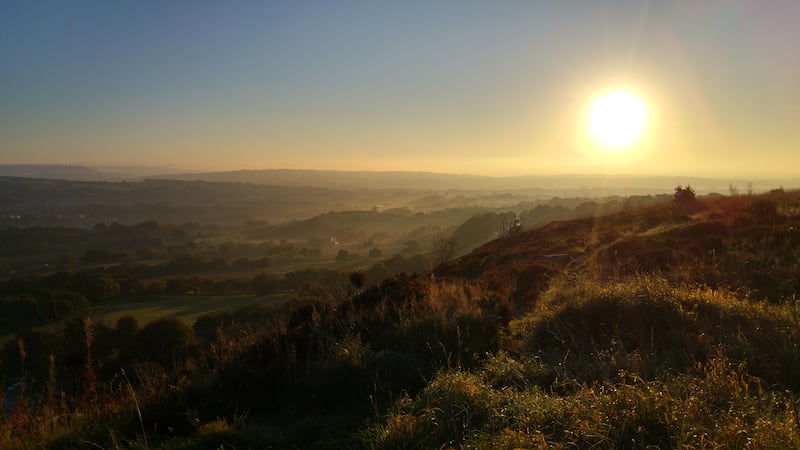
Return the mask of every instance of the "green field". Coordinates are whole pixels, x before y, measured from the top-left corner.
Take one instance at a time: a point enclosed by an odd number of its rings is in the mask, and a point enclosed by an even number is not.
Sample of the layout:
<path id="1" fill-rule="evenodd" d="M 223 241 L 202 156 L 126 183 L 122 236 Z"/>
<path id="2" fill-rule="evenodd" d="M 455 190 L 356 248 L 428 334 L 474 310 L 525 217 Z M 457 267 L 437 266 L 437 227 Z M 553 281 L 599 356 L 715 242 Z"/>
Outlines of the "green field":
<path id="1" fill-rule="evenodd" d="M 220 295 L 214 296 L 166 296 L 150 300 L 120 304 L 106 305 L 95 307 L 87 311 L 87 315 L 94 320 L 102 321 L 112 325 L 121 317 L 129 315 L 135 316 L 142 326 L 152 321 L 166 317 L 174 317 L 192 326 L 197 318 L 205 314 L 216 311 L 227 311 L 232 312 L 252 304 L 265 305 L 279 305 L 294 299 L 296 295 L 292 293 L 255 296 L 251 295 L 231 296 Z"/>
<path id="2" fill-rule="evenodd" d="M 208 313 L 218 311 L 227 311 L 232 312 L 249 305 L 280 305 L 295 299 L 295 293 L 276 294 L 256 296 L 252 295 L 180 296 L 164 296 L 147 300 L 98 306 L 85 311 L 83 315 L 90 317 L 93 321 L 102 321 L 112 326 L 121 317 L 130 315 L 135 317 L 142 326 L 155 320 L 166 317 L 175 317 L 190 326 L 194 324 L 197 318 Z M 51 331 L 59 326 L 61 322 L 35 327 L 36 331 Z M 0 346 L 13 339 L 15 334 L 0 335 Z"/>

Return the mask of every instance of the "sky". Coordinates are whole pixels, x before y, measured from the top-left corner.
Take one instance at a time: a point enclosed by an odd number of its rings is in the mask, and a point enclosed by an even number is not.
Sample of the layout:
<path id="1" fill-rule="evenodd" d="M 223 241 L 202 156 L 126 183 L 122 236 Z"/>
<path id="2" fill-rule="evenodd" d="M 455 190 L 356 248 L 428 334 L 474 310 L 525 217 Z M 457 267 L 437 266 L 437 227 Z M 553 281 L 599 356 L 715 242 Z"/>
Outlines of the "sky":
<path id="1" fill-rule="evenodd" d="M 531 1 L 179 1 L 72 1 L 5 0 L 0 3 L 0 163 L 73 164 L 101 166 L 156 166 L 205 171 L 278 168 L 357 170 L 412 170 L 489 175 L 604 173 L 745 177 L 800 176 L 800 4 L 795 0 Z M 593 97 L 619 87 L 638 93 L 648 106 L 649 117 L 643 137 L 629 150 L 614 155 L 602 151 L 587 132 L 586 116 Z"/>

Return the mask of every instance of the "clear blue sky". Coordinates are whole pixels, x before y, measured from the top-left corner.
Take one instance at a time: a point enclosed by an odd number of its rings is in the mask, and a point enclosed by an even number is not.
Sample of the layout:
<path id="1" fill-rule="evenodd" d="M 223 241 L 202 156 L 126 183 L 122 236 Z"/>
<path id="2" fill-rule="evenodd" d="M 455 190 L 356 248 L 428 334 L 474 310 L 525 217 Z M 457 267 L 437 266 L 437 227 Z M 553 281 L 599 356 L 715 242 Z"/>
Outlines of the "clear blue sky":
<path id="1" fill-rule="evenodd" d="M 102 165 L 168 165 L 190 169 L 284 168 L 418 170 L 500 175 L 609 172 L 739 176 L 800 175 L 800 0 L 566 1 L 402 1 L 372 2 L 330 1 L 4 1 L 0 3 L 0 163 L 66 163 Z M 585 131 L 585 111 L 592 96 L 620 86 L 642 94 L 651 109 L 651 120 L 640 144 L 624 155 L 610 156 L 596 150 Z"/>

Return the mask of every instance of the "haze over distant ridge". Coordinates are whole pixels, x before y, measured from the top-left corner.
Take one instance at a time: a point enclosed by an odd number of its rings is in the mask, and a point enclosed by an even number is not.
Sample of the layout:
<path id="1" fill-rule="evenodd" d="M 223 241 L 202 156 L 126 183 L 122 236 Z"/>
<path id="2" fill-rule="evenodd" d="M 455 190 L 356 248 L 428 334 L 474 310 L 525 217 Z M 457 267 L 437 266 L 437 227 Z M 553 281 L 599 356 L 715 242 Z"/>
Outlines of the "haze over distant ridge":
<path id="1" fill-rule="evenodd" d="M 609 191 L 621 194 L 643 194 L 668 192 L 677 184 L 690 184 L 701 193 L 726 192 L 731 184 L 745 190 L 750 182 L 754 190 L 763 191 L 782 186 L 787 188 L 800 187 L 798 180 L 764 179 L 731 179 L 679 176 L 651 176 L 616 174 L 588 174 L 534 175 L 498 177 L 464 174 L 402 171 L 355 171 L 288 169 L 270 169 L 196 173 L 175 171 L 169 174 L 170 168 L 156 167 L 124 167 L 102 168 L 72 165 L 48 165 L 21 164 L 17 165 L 0 165 L 0 176 L 12 177 L 82 181 L 139 181 L 147 179 L 218 182 L 298 187 L 316 187 L 346 189 L 489 190 L 529 189 L 598 191 L 608 195 Z"/>
<path id="2" fill-rule="evenodd" d="M 351 171 L 284 169 L 265 169 L 218 172 L 169 174 L 148 178 L 232 182 L 289 186 L 304 186 L 361 189 L 397 188 L 402 189 L 465 189 L 490 190 L 513 189 L 609 189 L 645 193 L 669 191 L 676 184 L 690 184 L 703 191 L 727 189 L 729 183 L 745 185 L 748 180 L 727 180 L 707 178 L 675 176 L 645 176 L 593 174 L 534 175 L 499 177 L 465 174 L 401 171 Z M 754 181 L 754 185 L 772 186 L 769 181 Z"/>
<path id="3" fill-rule="evenodd" d="M 0 164 L 0 176 L 26 178 L 49 179 L 80 181 L 119 181 L 176 172 L 175 168 L 148 166 L 120 166 L 100 167 L 66 164 Z"/>

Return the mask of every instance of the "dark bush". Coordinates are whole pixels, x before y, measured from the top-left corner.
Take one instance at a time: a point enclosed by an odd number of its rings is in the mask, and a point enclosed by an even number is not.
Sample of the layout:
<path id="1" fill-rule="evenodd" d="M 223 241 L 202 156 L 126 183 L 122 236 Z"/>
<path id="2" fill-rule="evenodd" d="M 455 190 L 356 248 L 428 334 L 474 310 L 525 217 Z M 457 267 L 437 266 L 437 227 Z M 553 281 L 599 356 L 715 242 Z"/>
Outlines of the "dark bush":
<path id="1" fill-rule="evenodd" d="M 216 311 L 214 312 L 208 313 L 201 316 L 195 321 L 193 328 L 196 335 L 199 339 L 208 339 L 213 337 L 219 327 L 232 321 L 232 315 L 226 311 Z"/>
<path id="2" fill-rule="evenodd" d="M 172 361 L 173 357 L 179 357 L 182 352 L 186 352 L 196 345 L 196 338 L 192 329 L 178 319 L 169 317 L 157 320 L 148 324 L 138 333 L 136 341 L 136 349 L 140 359 L 145 360 L 166 363 Z"/>
<path id="3" fill-rule="evenodd" d="M 366 274 L 362 271 L 356 271 L 351 273 L 349 278 L 352 285 L 359 289 L 364 285 Z"/>
<path id="4" fill-rule="evenodd" d="M 675 189 L 674 199 L 676 203 L 683 204 L 693 204 L 696 200 L 696 194 L 695 190 L 688 185 L 685 187 L 678 185 Z"/>
<path id="5" fill-rule="evenodd" d="M 135 317 L 128 315 L 119 318 L 116 323 L 115 333 L 116 339 L 116 345 L 120 348 L 126 349 L 131 347 L 135 342 L 135 340 L 140 330 L 140 327 L 138 321 Z"/>

